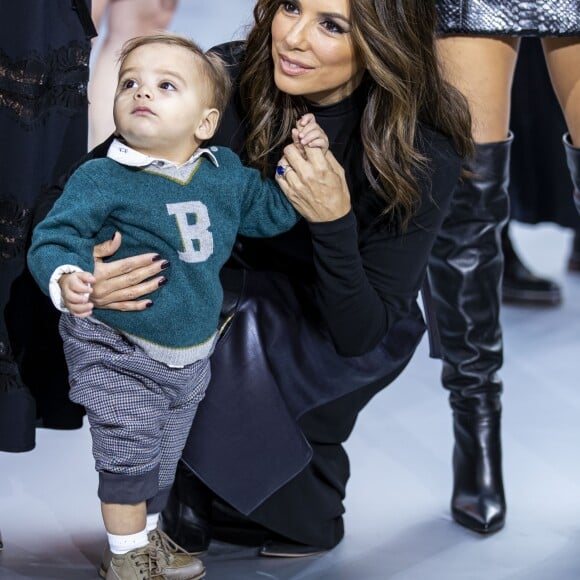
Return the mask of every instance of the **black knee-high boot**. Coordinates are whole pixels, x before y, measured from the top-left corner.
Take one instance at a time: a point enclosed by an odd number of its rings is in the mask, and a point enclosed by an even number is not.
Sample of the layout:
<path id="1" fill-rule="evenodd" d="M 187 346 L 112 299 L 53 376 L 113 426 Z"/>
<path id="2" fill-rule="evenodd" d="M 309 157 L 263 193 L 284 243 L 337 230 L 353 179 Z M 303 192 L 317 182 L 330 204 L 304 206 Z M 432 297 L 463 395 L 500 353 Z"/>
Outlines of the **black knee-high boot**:
<path id="1" fill-rule="evenodd" d="M 567 162 L 574 188 L 574 200 L 578 211 L 580 214 L 580 148 L 572 146 L 570 135 L 566 134 L 563 139 Z"/>
<path id="2" fill-rule="evenodd" d="M 475 157 L 469 164 L 470 175 L 462 178 L 454 193 L 449 214 L 434 247 L 429 268 L 443 350 L 443 365 L 442 380 L 444 387 L 450 391 L 449 401 L 452 409 L 455 443 L 453 457 L 454 482 L 451 505 L 453 518 L 462 525 L 479 533 L 490 533 L 498 530 L 504 525 L 506 508 L 502 474 L 500 428 L 502 383 L 497 373 L 503 363 L 502 336 L 499 318 L 503 264 L 501 233 L 507 222 L 509 210 L 508 193 L 510 149 L 513 135 L 503 142 L 476 145 Z"/>

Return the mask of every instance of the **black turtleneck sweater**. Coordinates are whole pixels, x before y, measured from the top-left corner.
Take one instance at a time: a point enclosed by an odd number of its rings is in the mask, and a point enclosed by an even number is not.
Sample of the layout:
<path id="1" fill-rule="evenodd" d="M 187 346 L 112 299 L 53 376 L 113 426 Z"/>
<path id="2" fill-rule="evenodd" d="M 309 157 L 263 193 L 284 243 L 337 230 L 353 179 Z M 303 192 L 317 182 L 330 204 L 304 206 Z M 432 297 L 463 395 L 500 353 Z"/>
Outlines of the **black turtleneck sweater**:
<path id="1" fill-rule="evenodd" d="M 364 82 L 352 95 L 343 101 L 329 106 L 310 105 L 309 109 L 328 136 L 332 153 L 345 170 L 353 208 L 345 217 L 332 222 L 308 223 L 303 219 L 290 231 L 274 238 L 262 239 L 241 238 L 235 256 L 254 269 L 280 271 L 313 285 L 318 307 L 338 352 L 344 356 L 356 356 L 371 350 L 382 338 L 396 320 L 408 316 L 421 317 L 416 299 L 423 281 L 431 248 L 447 211 L 452 193 L 460 173 L 461 161 L 448 138 L 425 126 L 419 127 L 417 146 L 428 161 L 428 175 L 419 179 L 421 202 L 416 214 L 403 234 L 387 224 L 377 228 L 376 221 L 382 210 L 381 201 L 371 188 L 363 172 L 360 124 L 367 97 L 368 85 Z M 234 80 L 234 93 L 213 143 L 230 147 L 244 157 L 244 115 L 235 83 L 244 55 L 243 44 L 229 43 L 214 49 L 228 64 Z"/>

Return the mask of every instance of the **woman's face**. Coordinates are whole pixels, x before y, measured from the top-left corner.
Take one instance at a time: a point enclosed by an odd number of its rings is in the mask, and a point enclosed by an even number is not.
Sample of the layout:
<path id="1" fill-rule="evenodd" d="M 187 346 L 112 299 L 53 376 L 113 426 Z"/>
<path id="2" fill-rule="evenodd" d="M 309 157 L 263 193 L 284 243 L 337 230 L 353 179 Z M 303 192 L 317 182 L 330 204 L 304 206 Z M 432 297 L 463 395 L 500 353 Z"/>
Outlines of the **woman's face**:
<path id="1" fill-rule="evenodd" d="M 350 0 L 295 0 L 287 2 L 281 2 L 272 22 L 272 51 L 275 84 L 280 91 L 296 96 L 302 96 L 315 103 L 324 105 L 338 102 L 352 93 L 362 80 L 364 68 L 356 56 L 351 33 L 350 12 Z"/>

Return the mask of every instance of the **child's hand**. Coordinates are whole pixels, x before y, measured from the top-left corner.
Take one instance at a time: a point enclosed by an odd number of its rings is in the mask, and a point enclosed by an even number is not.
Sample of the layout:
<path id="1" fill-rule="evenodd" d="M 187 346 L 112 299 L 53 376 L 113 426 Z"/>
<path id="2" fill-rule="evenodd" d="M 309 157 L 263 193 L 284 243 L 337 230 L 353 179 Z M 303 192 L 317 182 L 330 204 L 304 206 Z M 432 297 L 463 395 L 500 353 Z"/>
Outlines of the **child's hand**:
<path id="1" fill-rule="evenodd" d="M 93 303 L 88 300 L 93 291 L 92 285 L 95 281 L 94 276 L 87 272 L 74 272 L 67 274 L 63 274 L 60 278 L 58 282 L 61 289 L 63 302 L 66 308 L 75 316 L 83 318 L 91 315 L 93 311 Z"/>
<path id="2" fill-rule="evenodd" d="M 311 113 L 307 113 L 298 120 L 296 126 L 292 131 L 293 142 L 299 147 L 313 147 L 320 148 L 324 154 L 328 151 L 329 143 L 327 135 L 317 123 L 313 114 Z"/>

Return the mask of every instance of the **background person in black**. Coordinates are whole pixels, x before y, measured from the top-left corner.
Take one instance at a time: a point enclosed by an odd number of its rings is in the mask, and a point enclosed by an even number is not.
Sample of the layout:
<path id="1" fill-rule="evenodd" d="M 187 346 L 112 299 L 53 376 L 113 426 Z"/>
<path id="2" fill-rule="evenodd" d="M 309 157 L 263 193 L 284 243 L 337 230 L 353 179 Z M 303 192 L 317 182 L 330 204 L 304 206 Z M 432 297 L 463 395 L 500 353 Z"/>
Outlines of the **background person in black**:
<path id="1" fill-rule="evenodd" d="M 36 201 L 49 186 L 86 152 L 90 38 L 96 34 L 90 18 L 90 2 L 86 0 L 53 0 L 46 2 L 21 0 L 3 3 L 0 24 L 0 181 L 0 451 L 23 452 L 34 448 L 36 422 L 44 427 L 69 429 L 82 427 L 83 408 L 68 401 L 68 376 L 55 316 L 49 300 L 40 292 L 25 267 L 26 246 L 30 235 L 33 208 Z"/>
<path id="2" fill-rule="evenodd" d="M 234 296 L 235 314 L 215 350 L 212 387 L 198 413 L 199 425 L 191 435 L 164 520 L 167 531 L 191 551 L 207 547 L 210 536 L 245 543 L 270 541 L 261 548 L 264 555 L 298 555 L 335 546 L 343 537 L 343 501 L 349 473 L 349 460 L 343 447 L 363 406 L 404 369 L 426 329 L 417 301 L 431 249 L 445 215 L 461 168 L 461 156 L 471 151 L 469 117 L 463 98 L 440 78 L 434 53 L 435 14 L 431 5 L 422 1 L 368 0 L 302 0 L 298 2 L 257 1 L 254 24 L 246 44 L 228 44 L 217 49 L 229 65 L 235 84 L 234 93 L 214 142 L 237 150 L 247 163 L 271 176 L 280 151 L 289 142 L 296 117 L 310 110 L 329 137 L 332 153 L 324 160 L 302 156 L 292 147 L 284 149 L 290 169 L 285 172 L 286 194 L 306 219 L 286 234 L 258 244 L 240 238 L 237 254 L 224 274 L 224 284 Z M 154 308 L 160 269 L 148 255 L 96 265 L 93 301 L 100 307 L 133 309 Z M 119 237 L 96 250 L 99 257 L 112 255 Z M 92 155 L 104 155 L 107 144 L 96 149 Z"/>
<path id="3" fill-rule="evenodd" d="M 574 144 L 580 144 L 580 44 L 577 39 L 556 36 L 580 36 L 580 14 L 574 1 L 554 0 L 550 2 L 534 3 L 512 0 L 504 2 L 486 1 L 474 3 L 452 0 L 437 0 L 439 38 L 438 53 L 447 79 L 466 96 L 472 114 L 475 155 L 470 165 L 473 177 L 463 180 L 454 195 L 452 207 L 433 252 L 430 269 L 443 350 L 443 384 L 450 392 L 450 401 L 454 415 L 454 488 L 452 496 L 452 514 L 459 523 L 477 532 L 488 533 L 501 529 L 505 521 L 506 505 L 502 474 L 500 429 L 502 382 L 498 374 L 503 362 L 503 346 L 500 319 L 501 286 L 504 263 L 501 245 L 501 235 L 509 216 L 508 194 L 510 151 L 514 135 L 509 133 L 510 96 L 520 36 L 541 36 L 548 66 Z M 580 152 L 569 143 L 565 148 L 571 168 L 575 163 L 577 180 Z"/>
<path id="4" fill-rule="evenodd" d="M 0 187 L 0 452 L 26 452 L 34 448 L 36 423 L 47 427 L 62 428 L 80 428 L 84 409 L 68 400 L 68 379 L 56 319 L 48 301 L 38 290 L 26 268 L 26 246 L 30 236 L 33 207 L 40 194 L 73 163 L 86 152 L 87 128 L 87 89 L 90 40 L 96 33 L 90 19 L 90 0 L 53 0 L 49 3 L 24 0 L 3 3 L 0 24 Z M 0 551 L 3 546 L 0 534 Z"/>

